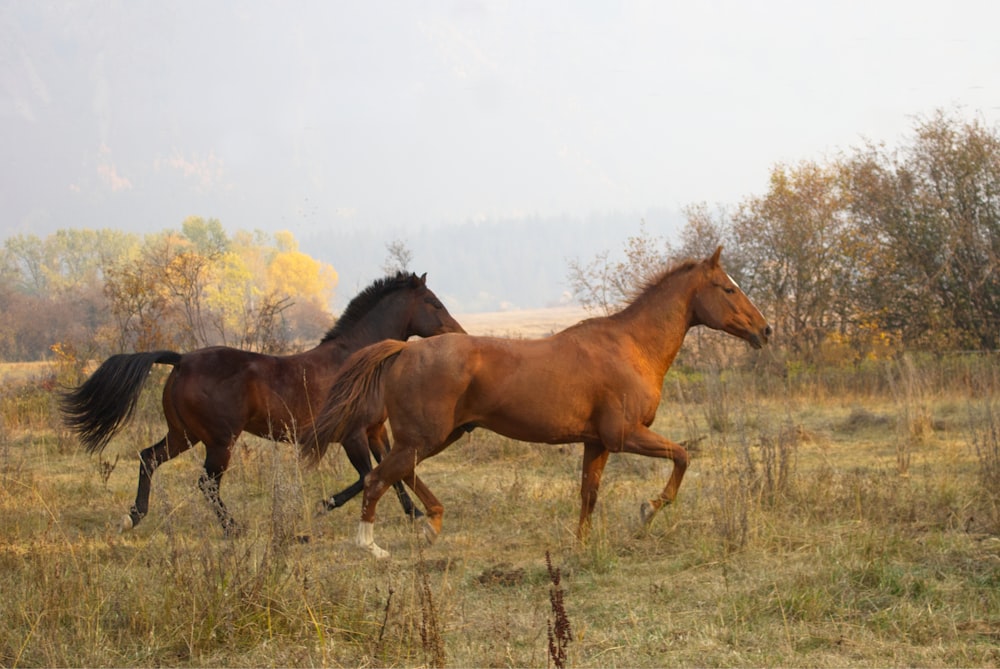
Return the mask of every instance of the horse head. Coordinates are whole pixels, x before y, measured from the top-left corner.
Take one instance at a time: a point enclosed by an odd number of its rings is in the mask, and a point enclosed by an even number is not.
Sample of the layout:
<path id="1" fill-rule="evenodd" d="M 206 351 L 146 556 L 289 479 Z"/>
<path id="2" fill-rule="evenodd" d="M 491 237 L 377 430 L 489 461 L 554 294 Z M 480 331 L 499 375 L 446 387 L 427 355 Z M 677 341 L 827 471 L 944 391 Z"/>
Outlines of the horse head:
<path id="1" fill-rule="evenodd" d="M 410 278 L 409 290 L 407 291 L 409 302 L 409 318 L 406 330 L 408 336 L 428 337 L 448 333 L 467 333 L 464 329 L 454 318 L 436 295 L 426 285 L 426 272 L 420 276 L 412 274 Z"/>
<path id="2" fill-rule="evenodd" d="M 702 325 L 731 334 L 745 340 L 753 347 L 758 349 L 767 343 L 772 333 L 772 328 L 758 309 L 730 276 L 723 269 L 720 263 L 721 245 L 712 256 L 701 262 L 698 268 L 702 273 L 703 280 L 696 292 L 692 303 L 693 311 L 693 325 Z"/>

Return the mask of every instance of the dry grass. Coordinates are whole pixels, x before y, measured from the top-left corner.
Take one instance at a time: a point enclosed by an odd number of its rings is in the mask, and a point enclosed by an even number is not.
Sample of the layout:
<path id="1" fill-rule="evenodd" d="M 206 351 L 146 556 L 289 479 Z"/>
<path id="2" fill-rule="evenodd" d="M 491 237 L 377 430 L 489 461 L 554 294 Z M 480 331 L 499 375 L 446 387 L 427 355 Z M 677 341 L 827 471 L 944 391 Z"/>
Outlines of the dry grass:
<path id="1" fill-rule="evenodd" d="M 428 548 L 390 495 L 380 504 L 377 537 L 393 557 L 378 563 L 352 546 L 359 502 L 318 517 L 313 503 L 353 479 L 353 469 L 334 449 L 317 470 L 301 471 L 290 447 L 245 439 L 223 483 L 222 493 L 246 532 L 226 540 L 196 486 L 200 455 L 189 453 L 156 471 L 149 517 L 131 534 L 119 535 L 116 524 L 135 494 L 136 450 L 160 436 L 153 396 L 138 423 L 108 448 L 103 467 L 48 429 L 4 429 L 0 434 L 0 666 L 33 666 L 551 666 L 549 628 L 555 621 L 552 569 L 559 569 L 558 598 L 573 639 L 563 642 L 565 666 L 995 666 L 1000 664 L 1000 438 L 1000 388 L 990 366 L 970 366 L 964 379 L 924 371 L 917 360 L 913 372 L 930 380 L 912 393 L 879 381 L 882 392 L 837 394 L 800 378 L 792 393 L 778 380 L 763 393 L 751 374 L 671 374 L 655 429 L 679 440 L 694 440 L 692 463 L 675 507 L 664 509 L 647 530 L 639 527 L 639 503 L 663 487 L 671 465 L 628 455 L 610 459 L 588 544 L 575 543 L 581 447 L 522 444 L 478 430 L 421 466 L 420 474 L 446 504 L 444 533 Z M 905 472 L 900 467 L 901 440 L 915 429 L 912 417 L 926 416 L 907 448 Z"/>
<path id="2" fill-rule="evenodd" d="M 591 316 L 585 309 L 577 306 L 564 306 L 551 308 L 468 314 L 455 316 L 469 334 L 478 335 L 531 338 L 544 337 L 564 329 Z"/>
<path id="3" fill-rule="evenodd" d="M 52 376 L 56 373 L 55 364 L 48 362 L 19 362 L 0 364 L 0 387 L 7 387 L 23 385 L 25 383 L 38 381 Z"/>

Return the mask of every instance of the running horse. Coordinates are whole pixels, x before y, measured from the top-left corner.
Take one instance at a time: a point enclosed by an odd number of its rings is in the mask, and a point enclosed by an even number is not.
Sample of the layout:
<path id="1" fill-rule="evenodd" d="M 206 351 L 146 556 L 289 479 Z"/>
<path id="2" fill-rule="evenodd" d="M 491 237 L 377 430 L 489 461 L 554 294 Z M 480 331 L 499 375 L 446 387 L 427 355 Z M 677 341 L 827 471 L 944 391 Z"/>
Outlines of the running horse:
<path id="1" fill-rule="evenodd" d="M 659 404 L 664 377 L 690 328 L 701 325 L 742 338 L 755 348 L 763 347 L 773 332 L 767 321 L 720 265 L 721 246 L 709 258 L 682 264 L 655 277 L 623 310 L 609 316 L 586 320 L 544 339 L 525 340 L 449 335 L 414 342 L 380 342 L 355 353 L 343 366 L 322 412 L 302 436 L 300 451 L 307 460 L 319 460 L 326 445 L 387 416 L 393 435 L 392 450 L 365 479 L 361 517 L 356 542 L 379 558 L 389 554 L 374 542 L 375 506 L 388 487 L 400 481 L 415 482 L 415 465 L 443 450 L 466 432 L 480 426 L 516 440 L 554 444 L 584 442 L 578 538 L 586 538 L 608 454 L 622 452 L 673 460 L 673 470 L 661 494 L 641 505 L 641 521 L 647 525 L 661 507 L 674 501 L 690 458 L 682 446 L 650 430 Z M 432 543 L 441 531 L 443 506 L 424 486 L 412 486 L 426 508 L 424 534 Z"/>
<path id="2" fill-rule="evenodd" d="M 220 497 L 219 484 L 228 466 L 235 441 L 243 431 L 275 440 L 294 441 L 299 431 L 312 422 L 343 362 L 355 351 L 383 339 L 405 340 L 411 336 L 427 337 L 465 331 L 426 284 L 426 275 L 400 274 L 375 281 L 351 301 L 345 311 L 316 347 L 296 355 L 276 356 L 217 346 L 180 354 L 169 350 L 115 355 L 107 359 L 82 385 L 62 396 L 61 407 L 66 424 L 77 433 L 88 452 L 100 452 L 133 415 L 142 386 L 154 364 L 173 365 L 161 397 L 168 428 L 165 438 L 141 451 L 137 492 L 134 504 L 123 520 L 122 530 L 132 529 L 147 513 L 152 473 L 162 464 L 202 442 L 207 450 L 199 485 L 227 534 L 239 528 Z M 361 491 L 363 478 L 371 469 L 369 448 L 378 461 L 385 453 L 388 443 L 383 420 L 344 434 L 340 442 L 360 476 L 358 482 L 322 503 L 328 509 L 339 506 Z M 412 515 L 415 509 L 401 486 L 396 486 L 405 511 Z"/>

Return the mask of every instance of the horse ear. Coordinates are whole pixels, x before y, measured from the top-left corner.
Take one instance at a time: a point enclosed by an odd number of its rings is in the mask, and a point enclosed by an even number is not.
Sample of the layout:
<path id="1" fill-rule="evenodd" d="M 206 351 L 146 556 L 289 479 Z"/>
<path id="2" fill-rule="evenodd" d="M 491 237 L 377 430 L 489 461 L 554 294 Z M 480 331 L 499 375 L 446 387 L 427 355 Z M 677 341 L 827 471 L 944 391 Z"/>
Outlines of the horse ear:
<path id="1" fill-rule="evenodd" d="M 719 261 L 722 249 L 720 244 L 716 249 L 714 253 L 709 260 L 709 266 L 714 268 L 719 266 Z"/>
<path id="2" fill-rule="evenodd" d="M 422 286 L 426 286 L 426 272 L 419 277 L 419 282 Z"/>

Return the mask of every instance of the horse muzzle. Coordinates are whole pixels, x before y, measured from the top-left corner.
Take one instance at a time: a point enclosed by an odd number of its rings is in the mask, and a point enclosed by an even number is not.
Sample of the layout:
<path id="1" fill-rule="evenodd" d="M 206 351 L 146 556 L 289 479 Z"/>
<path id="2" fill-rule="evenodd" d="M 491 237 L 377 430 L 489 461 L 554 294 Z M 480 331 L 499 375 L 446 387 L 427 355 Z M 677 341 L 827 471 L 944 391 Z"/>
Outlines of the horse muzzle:
<path id="1" fill-rule="evenodd" d="M 761 349 L 764 345 L 768 343 L 773 331 L 770 325 L 766 325 L 758 332 L 751 332 L 747 340 L 754 349 Z"/>

